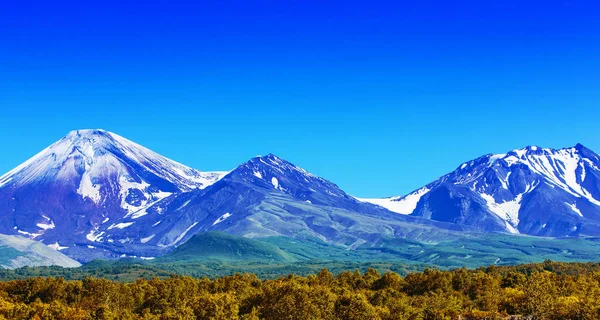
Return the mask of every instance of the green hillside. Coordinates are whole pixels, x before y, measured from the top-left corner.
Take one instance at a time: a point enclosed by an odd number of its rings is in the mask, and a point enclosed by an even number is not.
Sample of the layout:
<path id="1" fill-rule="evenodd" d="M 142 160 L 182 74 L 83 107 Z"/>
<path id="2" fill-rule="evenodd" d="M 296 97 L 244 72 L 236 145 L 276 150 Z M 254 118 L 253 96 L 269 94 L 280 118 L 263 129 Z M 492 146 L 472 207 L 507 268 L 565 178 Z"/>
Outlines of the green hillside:
<path id="1" fill-rule="evenodd" d="M 194 261 L 213 261 L 236 262 L 249 262 L 253 261 L 270 262 L 291 262 L 297 260 L 276 246 L 262 241 L 231 235 L 220 232 L 208 232 L 198 234 L 165 256 L 157 259 L 155 263 Z"/>

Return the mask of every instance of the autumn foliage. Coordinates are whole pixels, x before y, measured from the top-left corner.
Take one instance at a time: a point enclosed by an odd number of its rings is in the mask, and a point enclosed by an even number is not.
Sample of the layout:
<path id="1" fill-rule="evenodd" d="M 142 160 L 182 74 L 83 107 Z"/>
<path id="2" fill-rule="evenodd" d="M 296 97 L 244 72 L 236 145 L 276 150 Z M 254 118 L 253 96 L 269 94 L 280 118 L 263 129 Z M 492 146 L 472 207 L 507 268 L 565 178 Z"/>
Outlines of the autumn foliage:
<path id="1" fill-rule="evenodd" d="M 392 271 L 382 275 L 372 269 L 362 274 L 357 271 L 335 275 L 324 269 L 319 274 L 302 277 L 293 275 L 273 280 L 262 280 L 252 274 L 239 274 L 215 279 L 184 277 L 148 280 L 141 279 L 131 283 L 122 283 L 96 278 L 69 281 L 59 278 L 36 278 L 0 282 L 0 319 L 266 319 L 506 319 L 519 317 L 537 319 L 600 319 L 600 271 L 582 264 L 546 263 L 511 267 L 491 267 L 475 270 L 459 269 L 448 271 L 431 269 L 401 277 Z"/>

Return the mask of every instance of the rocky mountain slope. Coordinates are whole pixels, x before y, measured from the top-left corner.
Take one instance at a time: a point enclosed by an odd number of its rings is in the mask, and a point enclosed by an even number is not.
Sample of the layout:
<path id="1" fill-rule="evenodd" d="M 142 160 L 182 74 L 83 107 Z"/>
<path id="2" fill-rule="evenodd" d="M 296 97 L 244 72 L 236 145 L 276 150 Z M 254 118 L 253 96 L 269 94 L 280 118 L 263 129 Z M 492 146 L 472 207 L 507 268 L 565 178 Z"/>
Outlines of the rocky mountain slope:
<path id="1" fill-rule="evenodd" d="M 105 248 L 96 248 L 96 243 L 109 243 L 121 240 L 119 233 L 129 226 L 123 219 L 135 219 L 151 213 L 150 208 L 161 210 L 157 205 L 167 197 L 184 192 L 207 187 L 224 176 L 226 172 L 201 172 L 172 161 L 115 134 L 101 130 L 79 130 L 72 132 L 0 178 L 0 212 L 3 218 L 0 222 L 0 233 L 21 235 L 48 245 L 55 244 L 55 248 L 69 255 L 78 256 L 78 252 L 98 251 L 96 256 L 104 256 Z"/>
<path id="2" fill-rule="evenodd" d="M 344 192 L 334 184 L 316 176 L 274 155 L 256 157 L 241 165 L 212 186 L 202 190 L 194 190 L 166 200 L 160 215 L 161 219 L 150 229 L 141 230 L 140 238 L 149 239 L 148 244 L 164 247 L 172 246 L 185 241 L 195 233 L 215 230 L 248 237 L 286 236 L 296 238 L 317 238 L 329 243 L 346 246 L 354 246 L 373 241 L 382 237 L 409 237 L 422 240 L 427 240 L 452 237 L 450 229 L 463 230 L 467 228 L 420 218 L 400 216 L 383 208 L 358 201 Z M 159 219 L 152 215 L 138 219 L 142 226 Z M 133 233 L 129 236 L 133 237 L 138 233 L 132 228 L 127 228 Z"/>
<path id="3" fill-rule="evenodd" d="M 496 231 L 508 233 L 558 237 L 587 235 L 592 236 L 600 236 L 600 157 L 579 143 L 575 147 L 560 149 L 551 149 L 532 146 L 502 154 L 490 154 L 464 163 L 452 172 L 406 196 L 383 199 L 361 199 L 365 201 L 380 205 L 398 213 L 422 217 L 433 220 L 473 226 L 485 231 Z"/>

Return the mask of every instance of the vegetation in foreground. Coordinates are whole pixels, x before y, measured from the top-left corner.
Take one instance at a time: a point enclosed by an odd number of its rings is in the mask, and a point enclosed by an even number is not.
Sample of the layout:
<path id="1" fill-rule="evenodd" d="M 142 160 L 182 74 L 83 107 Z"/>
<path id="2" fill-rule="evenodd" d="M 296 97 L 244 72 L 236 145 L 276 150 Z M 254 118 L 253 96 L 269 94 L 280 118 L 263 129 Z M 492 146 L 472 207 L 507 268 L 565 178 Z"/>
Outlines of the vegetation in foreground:
<path id="1" fill-rule="evenodd" d="M 182 275 L 198 278 L 206 277 L 212 279 L 232 275 L 238 273 L 251 273 L 262 279 L 274 279 L 291 274 L 306 276 L 317 273 L 324 268 L 335 274 L 350 270 L 358 270 L 363 273 L 372 268 L 381 273 L 394 272 L 400 275 L 405 275 L 411 272 L 423 271 L 427 266 L 423 264 L 414 264 L 399 262 L 340 262 L 312 261 L 293 263 L 237 262 L 197 262 L 163 263 L 157 264 L 135 259 L 123 259 L 125 260 L 113 261 L 97 260 L 77 268 L 64 268 L 55 266 L 45 267 L 24 267 L 16 269 L 0 269 L 0 281 L 25 279 L 33 277 L 59 277 L 68 280 L 82 280 L 88 277 L 102 278 L 119 282 L 133 282 L 141 278 L 149 280 L 156 278 L 165 279 L 173 276 Z"/>
<path id="2" fill-rule="evenodd" d="M 459 269 L 448 271 L 429 269 L 402 277 L 392 271 L 382 275 L 372 268 L 363 273 L 347 271 L 336 275 L 325 269 L 316 274 L 304 277 L 293 275 L 264 281 L 253 274 L 246 273 L 212 279 L 181 276 L 124 283 L 89 277 L 82 280 L 69 280 L 40 277 L 0 282 L 0 318 L 11 319 L 458 319 L 502 319 L 511 315 L 532 316 L 536 319 L 598 319 L 600 315 L 600 265 L 591 263 L 556 263 L 548 261 L 543 263 L 508 267 L 488 267 L 475 270 Z"/>

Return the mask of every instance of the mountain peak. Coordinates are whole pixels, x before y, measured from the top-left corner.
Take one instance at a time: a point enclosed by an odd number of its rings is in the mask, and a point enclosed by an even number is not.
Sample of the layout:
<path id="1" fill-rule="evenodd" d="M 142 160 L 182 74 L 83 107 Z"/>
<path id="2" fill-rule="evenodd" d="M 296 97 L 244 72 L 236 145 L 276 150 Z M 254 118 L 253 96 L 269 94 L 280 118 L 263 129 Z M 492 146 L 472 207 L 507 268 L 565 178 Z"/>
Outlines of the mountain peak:
<path id="1" fill-rule="evenodd" d="M 574 149 L 580 152 L 592 152 L 593 154 L 593 151 L 582 144 L 581 143 L 577 143 L 572 149 Z"/>
<path id="2" fill-rule="evenodd" d="M 274 160 L 283 160 L 274 154 L 272 153 L 270 153 L 264 156 L 262 155 L 258 155 L 252 159 Z"/>
<path id="3" fill-rule="evenodd" d="M 544 148 L 537 146 L 533 145 L 527 146 L 525 148 L 514 150 L 508 153 L 514 152 L 519 153 L 519 151 L 528 153 L 529 154 L 533 153 L 534 154 L 550 154 L 562 151 L 576 151 L 580 152 L 583 151 L 588 152 L 592 152 L 591 150 L 580 143 L 578 143 L 572 147 L 566 147 L 558 149 L 548 148 Z"/>
<path id="4" fill-rule="evenodd" d="M 269 155 L 263 156 L 257 156 L 251 159 L 246 163 L 245 163 L 240 166 L 249 165 L 257 167 L 264 166 L 269 166 L 281 169 L 298 170 L 308 173 L 305 170 L 298 167 L 288 161 L 277 156 L 271 153 L 267 154 Z"/>
<path id="5" fill-rule="evenodd" d="M 242 164 L 232 172 L 232 176 L 237 177 L 246 182 L 292 194 L 308 194 L 316 192 L 320 190 L 326 193 L 340 197 L 345 196 L 345 193 L 339 189 L 336 185 L 309 172 L 298 166 L 271 153 L 266 156 L 257 156 Z"/>
<path id="6" fill-rule="evenodd" d="M 122 192 L 115 197 L 126 197 L 128 189 L 139 189 L 149 200 L 157 192 L 174 192 L 188 190 L 209 185 L 222 177 L 223 173 L 204 173 L 190 168 L 164 157 L 144 147 L 118 135 L 101 129 L 72 130 L 65 136 L 8 173 L 0 177 L 0 188 L 6 185 L 23 186 L 33 182 L 60 186 L 75 185 L 79 194 L 84 198 L 89 198 L 98 205 L 105 200 L 105 192 Z M 124 203 L 121 207 L 128 207 Z"/>
<path id="7" fill-rule="evenodd" d="M 68 133 L 67 136 L 88 136 L 101 135 L 109 133 L 109 132 L 103 129 L 80 129 L 78 130 L 73 130 Z"/>
<path id="8" fill-rule="evenodd" d="M 87 142 L 97 143 L 100 141 L 106 141 L 106 139 L 112 140 L 112 136 L 115 135 L 103 129 L 84 129 L 80 130 L 75 130 L 71 131 L 65 136 L 56 143 L 63 141 L 67 141 L 76 143 Z"/>
<path id="9" fill-rule="evenodd" d="M 75 130 L 71 131 L 66 135 L 34 157 L 39 157 L 43 154 L 50 154 L 53 158 L 58 159 L 73 157 L 82 157 L 90 159 L 104 155 L 108 153 L 112 154 L 116 157 L 120 157 L 124 154 L 131 156 L 143 157 L 148 155 L 157 156 L 155 153 L 140 145 L 120 136 L 102 129 L 83 129 L 81 130 Z"/>
<path id="10" fill-rule="evenodd" d="M 524 149 L 528 151 L 538 151 L 543 148 L 540 147 L 535 145 L 529 145 L 524 148 Z"/>
<path id="11" fill-rule="evenodd" d="M 296 166 L 285 160 L 271 153 L 270 153 L 266 156 L 260 158 L 265 162 L 267 162 L 272 165 L 277 166 L 284 166 L 289 165 L 295 167 L 297 167 Z"/>
<path id="12" fill-rule="evenodd" d="M 579 143 L 574 146 L 557 149 L 549 148 L 543 148 L 538 146 L 532 145 L 510 151 L 506 153 L 496 154 L 489 154 L 472 161 L 466 163 L 461 166 L 461 170 L 469 166 L 469 164 L 477 163 L 482 164 L 484 160 L 488 162 L 484 167 L 495 165 L 499 161 L 507 162 L 509 166 L 515 163 L 525 161 L 530 157 L 546 157 L 550 156 L 555 157 L 567 157 L 571 158 L 575 157 L 590 158 L 595 159 L 599 157 L 591 150 Z"/>

